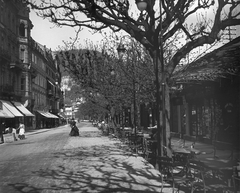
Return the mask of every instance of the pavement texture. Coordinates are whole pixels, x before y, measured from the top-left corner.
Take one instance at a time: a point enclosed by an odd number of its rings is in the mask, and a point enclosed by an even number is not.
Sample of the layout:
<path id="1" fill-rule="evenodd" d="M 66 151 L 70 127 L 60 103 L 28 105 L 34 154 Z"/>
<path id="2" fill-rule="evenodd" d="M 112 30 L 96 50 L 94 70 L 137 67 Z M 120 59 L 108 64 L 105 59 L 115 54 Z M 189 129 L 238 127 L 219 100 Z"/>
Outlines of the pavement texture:
<path id="1" fill-rule="evenodd" d="M 21 192 L 33 192 L 50 193 L 54 192 L 61 193 L 75 192 L 86 193 L 156 193 L 161 191 L 160 172 L 143 158 L 128 151 L 119 139 L 112 139 L 106 136 L 102 136 L 101 131 L 100 131 L 90 123 L 83 126 L 79 127 L 80 135 L 79 137 L 66 137 L 61 148 L 48 154 L 42 155 L 41 159 L 39 155 L 38 163 L 42 162 L 41 166 L 36 167 L 31 173 L 31 177 L 24 176 L 24 183 L 13 184 L 14 187 Z M 26 132 L 26 140 L 33 138 L 33 135 L 48 135 L 47 133 L 50 129 L 41 129 Z M 67 125 L 55 129 L 63 130 L 65 136 L 67 136 L 71 128 Z M 172 187 L 168 184 L 164 184 L 162 192 L 167 193 L 172 192 Z M 12 142 L 11 144 L 16 144 L 19 142 Z"/>
<path id="2" fill-rule="evenodd" d="M 42 171 L 44 176 L 50 175 L 50 176 L 54 175 L 54 179 L 57 179 L 57 188 L 61 183 L 61 189 L 69 188 L 69 184 L 72 184 L 71 191 L 74 191 L 80 187 L 81 187 L 81 192 L 101 192 L 105 193 L 110 192 L 118 193 L 131 192 L 143 193 L 154 192 L 160 192 L 161 188 L 160 177 L 160 173 L 150 164 L 140 156 L 133 155 L 125 150 L 121 145 L 119 140 L 113 140 L 101 135 L 100 131 L 94 127 L 82 127 L 80 130 L 80 137 L 71 137 L 65 146 L 63 152 L 58 154 L 58 162 L 56 162 L 54 168 L 46 171 Z M 163 192 L 172 192 L 172 188 L 166 183 Z"/>
<path id="3" fill-rule="evenodd" d="M 53 151 L 38 156 L 38 160 L 39 166 L 35 168 L 29 177 L 25 176 L 24 184 L 19 183 L 14 185 L 23 192 L 33 192 L 50 193 L 54 192 L 61 193 L 73 192 L 94 193 L 140 193 L 161 192 L 161 185 L 160 178 L 161 174 L 151 164 L 141 157 L 128 151 L 120 140 L 103 136 L 100 131 L 89 123 L 85 123 L 79 127 L 80 137 L 72 137 L 68 136 L 70 129 L 69 125 L 62 126 L 54 129 L 62 131 L 63 139 L 59 140 L 61 143 L 60 147 Z M 206 159 L 209 163 L 214 161 L 214 164 L 218 162 L 223 163 L 229 159 L 229 151 L 223 151 L 219 150 L 216 154 L 220 157 L 217 159 L 213 157 L 213 146 L 208 144 L 200 143 L 196 143 L 195 147 L 205 153 L 198 155 L 199 158 Z M 53 129 L 44 129 L 26 131 L 26 139 L 33 139 L 33 135 L 40 136 L 49 136 L 49 132 L 53 130 Z M 162 193 L 167 193 L 172 192 L 172 188 L 169 184 L 164 183 Z M 185 145 L 189 146 L 193 143 L 186 140 Z M 37 161 L 33 159 L 32 167 Z M 18 142 L 8 142 L 12 144 L 18 144 Z M 176 142 L 180 139 L 172 139 Z M 178 191 L 181 193 L 190 191 Z M 46 144 L 44 148 L 49 148 Z M 53 136 L 51 139 L 55 139 Z M 41 143 L 36 141 L 34 142 Z"/>

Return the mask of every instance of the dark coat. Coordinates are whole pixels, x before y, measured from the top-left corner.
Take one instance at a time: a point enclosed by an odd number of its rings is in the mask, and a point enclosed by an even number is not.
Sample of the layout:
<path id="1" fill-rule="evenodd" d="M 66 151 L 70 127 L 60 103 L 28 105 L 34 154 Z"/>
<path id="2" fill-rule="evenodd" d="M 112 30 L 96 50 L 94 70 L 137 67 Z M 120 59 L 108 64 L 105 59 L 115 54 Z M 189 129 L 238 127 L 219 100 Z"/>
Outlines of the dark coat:
<path id="1" fill-rule="evenodd" d="M 76 125 L 72 125 L 72 128 L 69 135 L 72 136 L 79 136 L 79 131 Z"/>

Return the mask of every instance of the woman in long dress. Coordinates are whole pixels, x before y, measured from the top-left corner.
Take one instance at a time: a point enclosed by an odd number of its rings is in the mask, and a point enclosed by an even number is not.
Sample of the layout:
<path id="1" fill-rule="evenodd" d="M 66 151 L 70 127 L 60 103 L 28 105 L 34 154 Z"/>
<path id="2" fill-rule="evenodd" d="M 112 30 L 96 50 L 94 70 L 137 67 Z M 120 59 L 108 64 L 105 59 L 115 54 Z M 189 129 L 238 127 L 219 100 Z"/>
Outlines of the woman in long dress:
<path id="1" fill-rule="evenodd" d="M 79 136 L 79 131 L 76 125 L 76 123 L 74 120 L 71 125 L 71 130 L 69 135 L 72 136 Z"/>
<path id="2" fill-rule="evenodd" d="M 19 128 L 19 136 L 18 134 L 19 139 L 25 139 L 25 125 L 24 124 L 20 122 L 19 126 L 18 130 Z"/>

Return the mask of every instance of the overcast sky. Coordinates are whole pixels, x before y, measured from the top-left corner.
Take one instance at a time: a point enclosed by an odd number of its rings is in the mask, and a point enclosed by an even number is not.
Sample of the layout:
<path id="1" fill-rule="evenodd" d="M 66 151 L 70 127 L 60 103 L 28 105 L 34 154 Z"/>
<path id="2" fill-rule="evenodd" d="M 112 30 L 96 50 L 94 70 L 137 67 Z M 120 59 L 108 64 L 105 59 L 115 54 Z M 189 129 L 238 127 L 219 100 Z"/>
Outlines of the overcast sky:
<path id="1" fill-rule="evenodd" d="M 44 20 L 36 15 L 34 11 L 30 11 L 30 18 L 34 26 L 32 30 L 31 31 L 31 35 L 34 40 L 50 49 L 51 47 L 52 51 L 55 51 L 58 47 L 59 46 L 64 46 L 63 41 L 67 41 L 71 39 L 69 38 L 74 38 L 76 34 L 74 30 L 74 28 L 68 27 L 62 27 L 60 28 L 55 26 L 46 19 Z M 87 28 L 80 32 L 79 37 L 79 43 L 83 46 L 86 40 L 90 40 L 94 43 L 101 41 L 102 37 L 102 35 L 100 34 L 96 34 L 92 35 Z M 208 18 L 212 18 L 213 12 L 212 10 L 208 10 L 206 13 L 204 9 L 204 11 Z M 237 27 L 237 31 L 234 32 L 238 35 L 239 33 L 239 27 Z M 197 18 L 195 18 L 190 18 L 190 20 L 193 20 Z M 135 10 L 136 4 L 134 8 L 133 6 L 133 10 Z"/>
<path id="2" fill-rule="evenodd" d="M 32 22 L 34 26 L 32 30 L 31 31 L 31 35 L 34 40 L 43 45 L 47 45 L 45 46 L 53 51 L 55 51 L 58 47 L 59 46 L 64 46 L 63 41 L 67 41 L 71 39 L 69 38 L 74 38 L 76 35 L 74 28 L 68 27 L 62 27 L 60 28 L 55 26 L 46 19 L 44 20 L 38 16 L 36 15 L 34 11 L 30 11 L 30 19 Z M 83 44 L 87 39 L 92 41 L 95 42 L 101 41 L 102 37 L 102 35 L 100 34 L 96 34 L 92 35 L 89 31 L 89 29 L 84 29 L 84 30 L 80 32 L 79 39 L 80 43 Z"/>

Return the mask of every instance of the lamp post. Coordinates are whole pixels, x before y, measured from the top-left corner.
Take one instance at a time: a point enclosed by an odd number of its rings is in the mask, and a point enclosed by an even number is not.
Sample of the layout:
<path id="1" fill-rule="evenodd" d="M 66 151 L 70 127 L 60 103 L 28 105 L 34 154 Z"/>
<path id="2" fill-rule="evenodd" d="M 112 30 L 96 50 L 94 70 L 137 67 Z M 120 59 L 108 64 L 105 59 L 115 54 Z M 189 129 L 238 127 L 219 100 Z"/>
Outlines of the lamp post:
<path id="1" fill-rule="evenodd" d="M 157 136 L 158 145 L 157 143 L 158 149 L 158 155 L 162 155 L 163 153 L 163 147 L 161 144 L 162 141 L 165 146 L 166 142 L 165 136 L 166 134 L 165 129 L 166 125 L 165 118 L 165 83 L 162 83 L 162 126 L 161 128 L 160 119 L 160 92 L 159 73 L 159 69 L 162 73 L 162 77 L 164 74 L 164 70 L 163 55 L 162 35 L 162 9 L 161 0 L 159 0 L 160 10 L 160 42 L 158 43 L 157 39 L 154 39 L 155 44 L 154 49 L 154 59 L 153 57 L 154 65 L 155 82 L 156 90 L 156 115 L 158 132 L 159 132 Z M 148 0 L 136 0 L 136 4 L 138 8 L 141 13 L 145 10 L 146 10 L 149 2 Z M 161 68 L 160 70 L 158 60 L 160 57 Z M 161 79 L 164 80 L 164 77 Z"/>
<path id="2" fill-rule="evenodd" d="M 135 83 L 136 85 L 135 78 L 135 67 L 134 62 L 132 62 L 133 78 L 133 83 L 132 81 L 133 87 L 133 121 L 134 137 L 134 142 L 136 146 L 136 139 L 137 141 L 136 135 L 137 137 L 136 121 L 136 106 L 137 108 L 136 101 L 136 92 Z M 118 53 L 118 54 L 120 57 L 121 58 L 125 52 L 126 50 L 123 44 L 121 43 L 120 43 L 117 49 Z"/>

